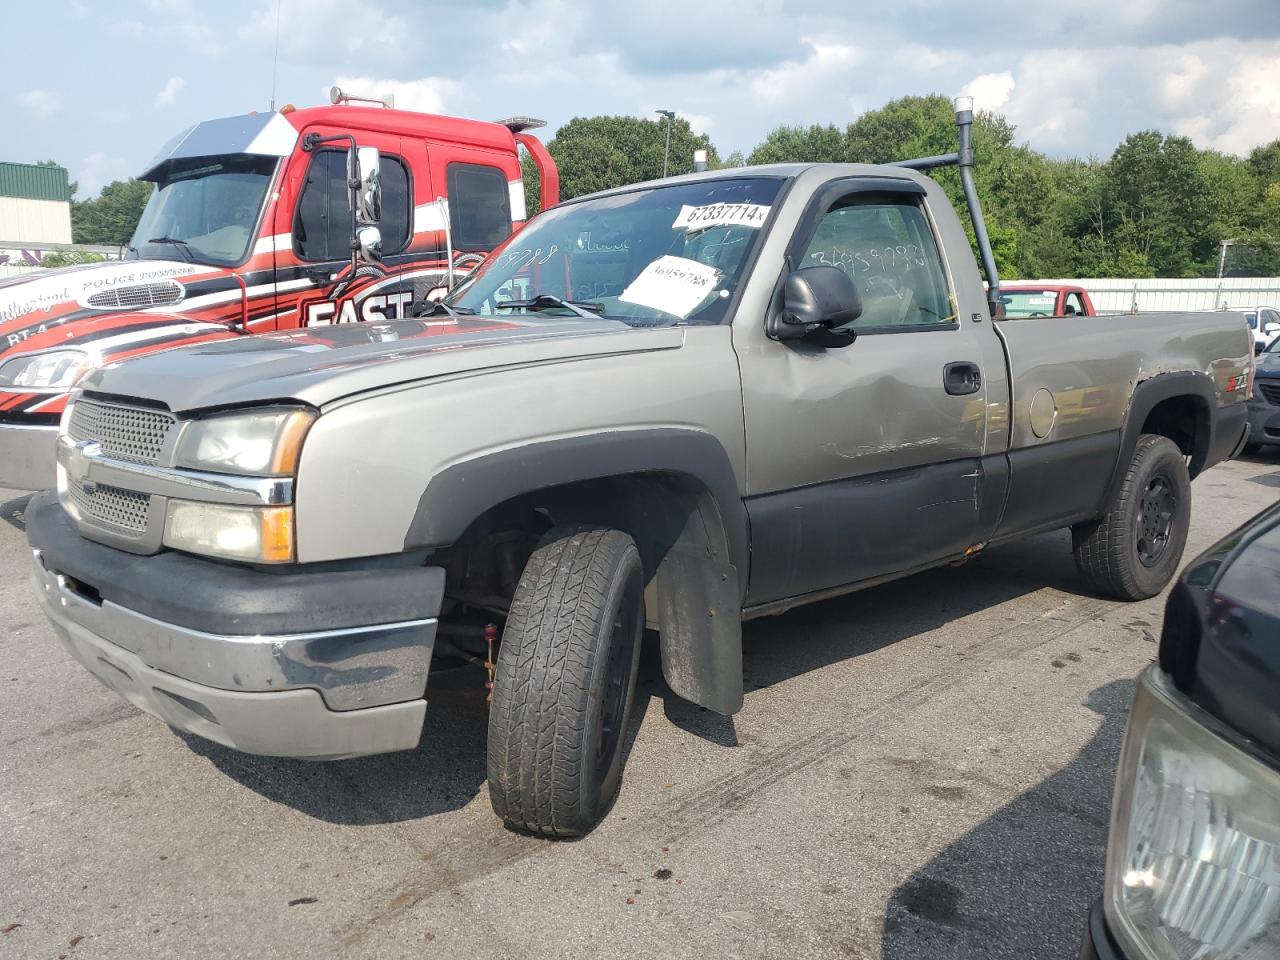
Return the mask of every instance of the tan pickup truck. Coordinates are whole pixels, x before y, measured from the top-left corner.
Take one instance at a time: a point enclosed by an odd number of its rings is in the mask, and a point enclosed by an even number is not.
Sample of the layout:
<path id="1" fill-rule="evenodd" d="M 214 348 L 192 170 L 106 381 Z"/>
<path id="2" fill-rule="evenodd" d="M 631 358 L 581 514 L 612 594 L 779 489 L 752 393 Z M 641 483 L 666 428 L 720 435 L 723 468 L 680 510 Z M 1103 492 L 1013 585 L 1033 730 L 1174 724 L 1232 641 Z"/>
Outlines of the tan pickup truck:
<path id="1" fill-rule="evenodd" d="M 1193 478 L 1244 444 L 1253 346 L 1242 317 L 1228 312 L 999 320 L 1000 291 L 971 177 L 970 112 L 959 111 L 960 151 L 903 165 L 782 165 L 717 171 L 621 188 L 547 209 L 495 252 L 443 302 L 421 305 L 417 319 L 293 331 L 177 349 L 93 372 L 62 419 L 57 493 L 31 501 L 27 522 L 44 607 L 73 656 L 125 698 L 177 727 L 251 753 L 329 758 L 415 748 L 421 736 L 433 650 L 500 627 L 487 757 L 495 811 L 512 825 L 547 835 L 582 834 L 603 817 L 619 786 L 642 630 L 658 632 L 664 676 L 677 694 L 727 715 L 742 705 L 741 622 L 971 556 L 989 545 L 1070 525 L 1083 588 L 1133 600 L 1161 591 L 1176 570 L 1187 536 Z M 962 223 L 939 185 L 918 170 L 958 163 L 990 287 L 984 285 Z"/>

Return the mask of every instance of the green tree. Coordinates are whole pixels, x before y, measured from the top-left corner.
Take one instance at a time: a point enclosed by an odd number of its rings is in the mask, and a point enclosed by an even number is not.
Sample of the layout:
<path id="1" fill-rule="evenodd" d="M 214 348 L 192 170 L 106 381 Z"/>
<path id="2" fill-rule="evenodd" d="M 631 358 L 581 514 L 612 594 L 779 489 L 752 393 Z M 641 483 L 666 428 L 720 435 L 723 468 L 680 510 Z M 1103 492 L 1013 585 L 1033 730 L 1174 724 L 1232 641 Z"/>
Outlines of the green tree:
<path id="1" fill-rule="evenodd" d="M 56 268 L 102 262 L 106 259 L 100 254 L 89 251 L 68 250 L 66 251 L 55 251 L 44 256 L 41 260 L 39 266 L 43 268 Z"/>
<path id="2" fill-rule="evenodd" d="M 667 120 L 656 121 L 625 116 L 599 116 L 587 118 L 578 117 L 561 127 L 547 146 L 560 170 L 560 198 L 569 199 L 589 193 L 637 182 L 660 178 L 663 174 L 663 161 L 667 130 Z M 677 117 L 671 122 L 671 138 L 668 171 L 671 176 L 693 171 L 693 153 L 699 149 L 707 149 L 709 165 L 715 168 L 719 163 L 719 156 L 707 136 L 694 133 L 685 118 Z"/>
<path id="3" fill-rule="evenodd" d="M 97 198 L 72 204 L 73 242 L 86 244 L 123 244 L 130 240 L 153 188 L 150 182 L 133 179 L 116 181 L 106 186 Z"/>
<path id="4" fill-rule="evenodd" d="M 808 127 L 782 126 L 772 131 L 750 154 L 747 161 L 751 164 L 762 164 L 796 162 L 806 163 L 821 162 L 843 162 L 849 159 L 848 143 L 844 133 L 834 126 L 813 125 Z"/>

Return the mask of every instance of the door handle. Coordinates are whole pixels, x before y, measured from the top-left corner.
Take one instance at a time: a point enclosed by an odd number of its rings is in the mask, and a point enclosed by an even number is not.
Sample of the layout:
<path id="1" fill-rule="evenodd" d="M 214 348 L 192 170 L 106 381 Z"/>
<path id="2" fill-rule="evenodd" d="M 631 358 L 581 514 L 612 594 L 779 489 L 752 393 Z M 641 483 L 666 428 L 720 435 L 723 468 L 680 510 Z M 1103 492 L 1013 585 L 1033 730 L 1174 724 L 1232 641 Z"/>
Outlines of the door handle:
<path id="1" fill-rule="evenodd" d="M 966 395 L 978 392 L 982 386 L 982 378 L 980 369 L 977 363 L 969 361 L 960 361 L 947 364 L 944 368 L 944 386 L 947 393 L 951 395 Z"/>

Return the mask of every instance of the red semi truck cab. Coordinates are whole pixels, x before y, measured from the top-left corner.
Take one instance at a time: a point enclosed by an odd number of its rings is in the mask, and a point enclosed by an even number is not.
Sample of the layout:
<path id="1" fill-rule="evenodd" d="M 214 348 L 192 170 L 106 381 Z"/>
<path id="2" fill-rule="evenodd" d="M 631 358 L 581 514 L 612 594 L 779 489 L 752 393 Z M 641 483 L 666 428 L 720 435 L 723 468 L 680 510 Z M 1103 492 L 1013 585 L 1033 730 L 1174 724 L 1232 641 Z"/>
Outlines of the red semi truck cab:
<path id="1" fill-rule="evenodd" d="M 523 225 L 526 215 L 519 147 L 530 152 L 540 171 L 542 207 L 558 202 L 558 172 L 544 145 L 526 131 L 538 122 L 521 119 L 492 123 L 383 108 L 337 105 L 215 119 L 196 124 L 166 144 L 141 176 L 156 185 L 123 260 L 26 274 L 0 283 L 0 487 L 43 489 L 53 485 L 56 426 L 71 387 L 87 369 L 135 355 L 213 339 L 332 323 L 380 321 L 408 317 L 412 303 L 456 281 Z"/>

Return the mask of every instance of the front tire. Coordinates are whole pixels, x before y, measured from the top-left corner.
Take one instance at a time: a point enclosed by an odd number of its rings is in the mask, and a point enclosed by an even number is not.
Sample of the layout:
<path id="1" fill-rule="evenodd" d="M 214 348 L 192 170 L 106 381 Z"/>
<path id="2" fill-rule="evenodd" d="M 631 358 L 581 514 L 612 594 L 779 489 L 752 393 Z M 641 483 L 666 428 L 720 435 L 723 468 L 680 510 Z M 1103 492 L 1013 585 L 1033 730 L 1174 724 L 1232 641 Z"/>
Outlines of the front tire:
<path id="1" fill-rule="evenodd" d="M 588 833 L 606 813 L 620 787 L 625 733 L 632 706 L 644 623 L 643 576 L 639 553 L 630 536 L 614 529 L 572 524 L 551 529 L 536 546 L 516 588 L 498 656 L 488 731 L 487 770 L 492 808 L 508 825 L 546 837 L 572 837 Z"/>
<path id="2" fill-rule="evenodd" d="M 1148 434 L 1140 436 L 1119 491 L 1108 512 L 1100 519 L 1072 526 L 1073 552 L 1078 570 L 1094 590 L 1118 599 L 1136 601 L 1156 595 L 1169 583 L 1177 569 L 1185 546 L 1190 520 L 1191 492 L 1185 457 L 1171 439 Z"/>

